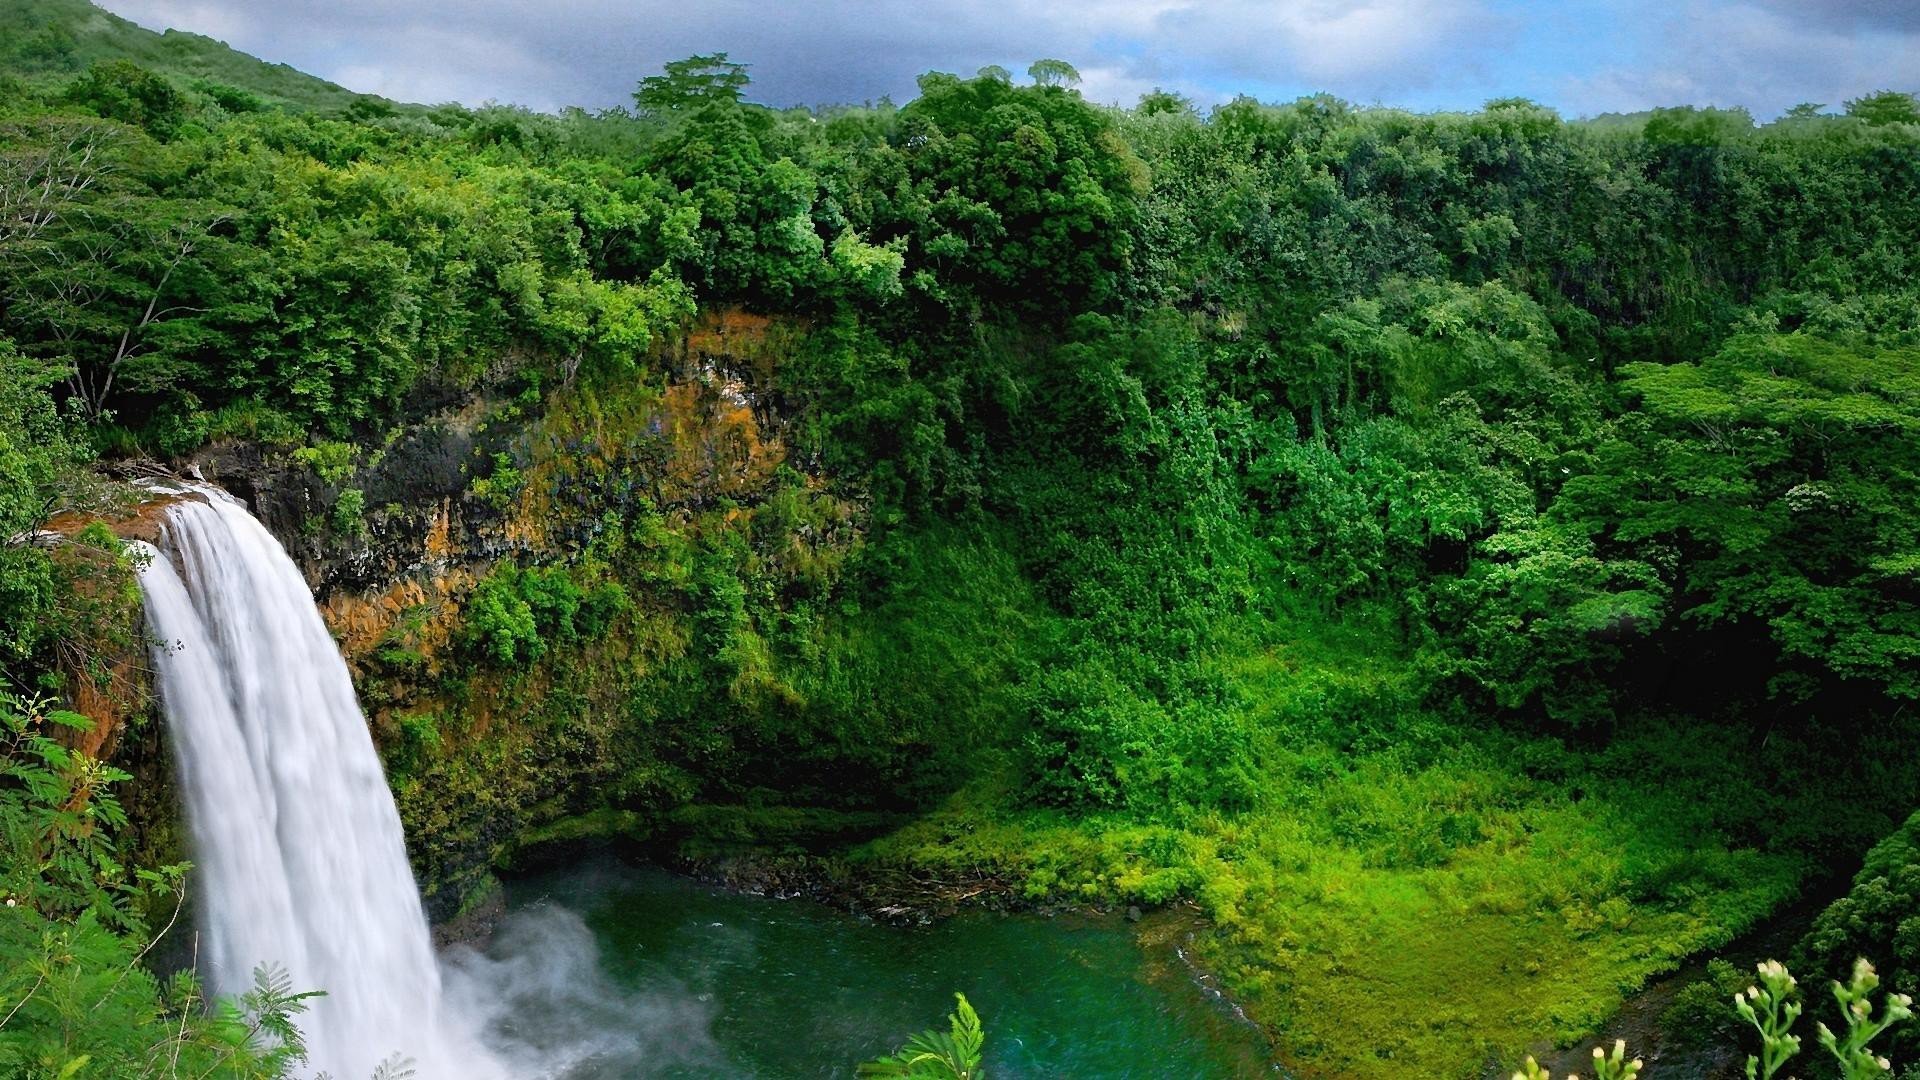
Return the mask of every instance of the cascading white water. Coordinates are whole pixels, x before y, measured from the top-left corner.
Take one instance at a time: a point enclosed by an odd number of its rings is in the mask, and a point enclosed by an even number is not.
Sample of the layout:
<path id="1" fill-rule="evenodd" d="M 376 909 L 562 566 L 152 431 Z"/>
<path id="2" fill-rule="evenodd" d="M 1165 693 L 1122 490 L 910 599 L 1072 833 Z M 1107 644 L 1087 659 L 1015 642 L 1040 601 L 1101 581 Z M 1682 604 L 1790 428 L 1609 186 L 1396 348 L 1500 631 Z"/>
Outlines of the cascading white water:
<path id="1" fill-rule="evenodd" d="M 295 564 L 266 528 L 225 492 L 201 487 L 166 510 L 161 546 L 141 573 L 161 697 L 176 749 L 198 876 L 202 969 L 216 993 L 244 993 L 258 964 L 284 965 L 296 988 L 326 991 L 300 1021 L 310 1049 L 309 1066 L 343 1080 L 365 1078 L 395 1053 L 411 1059 L 420 1080 L 476 1080 L 504 1076 L 506 1070 L 443 1005 L 441 983 L 420 898 L 407 861 L 399 817 L 346 666 Z"/>

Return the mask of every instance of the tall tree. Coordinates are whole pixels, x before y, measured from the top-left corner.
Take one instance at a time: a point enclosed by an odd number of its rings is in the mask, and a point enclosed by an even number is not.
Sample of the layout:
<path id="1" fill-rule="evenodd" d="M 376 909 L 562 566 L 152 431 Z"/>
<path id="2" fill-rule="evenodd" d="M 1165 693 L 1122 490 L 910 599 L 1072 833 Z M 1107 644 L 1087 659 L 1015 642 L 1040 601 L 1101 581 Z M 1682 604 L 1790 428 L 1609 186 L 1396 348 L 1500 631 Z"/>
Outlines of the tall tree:
<path id="1" fill-rule="evenodd" d="M 644 114 L 658 116 L 691 112 L 710 105 L 738 103 L 750 81 L 746 65 L 729 61 L 727 52 L 708 53 L 666 63 L 663 74 L 642 78 L 633 96 L 640 111 Z"/>
<path id="2" fill-rule="evenodd" d="M 1077 86 L 1081 80 L 1081 76 L 1075 67 L 1064 60 L 1045 58 L 1034 61 L 1027 72 L 1037 86 L 1070 87 Z"/>

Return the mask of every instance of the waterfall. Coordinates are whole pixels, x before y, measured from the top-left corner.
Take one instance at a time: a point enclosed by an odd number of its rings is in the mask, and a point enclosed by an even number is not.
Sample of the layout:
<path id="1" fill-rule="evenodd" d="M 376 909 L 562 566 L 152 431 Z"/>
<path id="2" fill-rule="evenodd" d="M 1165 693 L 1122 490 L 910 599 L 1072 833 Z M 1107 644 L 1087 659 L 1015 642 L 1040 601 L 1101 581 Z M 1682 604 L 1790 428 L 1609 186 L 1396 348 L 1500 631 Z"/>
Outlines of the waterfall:
<path id="1" fill-rule="evenodd" d="M 412 1060 L 419 1080 L 489 1080 L 506 1072 L 445 1006 L 427 922 L 405 853 L 400 820 L 343 657 L 324 624 L 300 572 L 279 543 L 237 500 L 215 489 L 197 487 L 166 510 L 160 545 L 141 572 L 160 694 L 178 760 L 196 868 L 196 899 L 201 927 L 198 964 L 213 992 L 237 995 L 250 987 L 255 965 L 278 963 L 290 974 L 294 987 L 325 992 L 299 1020 L 310 1050 L 309 1068 L 343 1080 L 363 1080 L 396 1053 Z"/>

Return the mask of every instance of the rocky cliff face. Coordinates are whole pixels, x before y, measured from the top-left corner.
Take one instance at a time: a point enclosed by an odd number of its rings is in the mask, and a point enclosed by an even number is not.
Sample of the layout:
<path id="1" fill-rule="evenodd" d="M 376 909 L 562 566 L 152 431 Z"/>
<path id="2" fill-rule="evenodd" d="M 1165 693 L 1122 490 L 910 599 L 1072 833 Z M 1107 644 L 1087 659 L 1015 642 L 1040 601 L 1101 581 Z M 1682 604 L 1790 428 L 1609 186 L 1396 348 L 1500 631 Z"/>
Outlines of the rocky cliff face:
<path id="1" fill-rule="evenodd" d="M 435 408 L 376 444 L 320 444 L 296 451 L 250 443 L 219 443 L 176 465 L 242 497 L 295 556 L 347 658 L 385 756 L 431 914 L 442 920 L 485 901 L 495 865 L 545 824 L 618 805 L 628 829 L 694 794 L 703 780 L 668 712 L 644 699 L 684 692 L 698 634 L 689 567 L 698 550 L 742 541 L 771 497 L 808 506 L 808 523 L 780 540 L 770 558 L 815 562 L 853 549 L 862 534 L 861 509 L 795 463 L 781 418 L 767 402 L 784 352 L 805 328 L 735 312 L 709 313 L 643 368 L 659 374 L 573 383 L 538 392 L 509 386 Z M 628 598 L 608 627 L 591 634 L 555 631 L 552 646 L 503 658 L 475 645 L 471 601 L 482 583 L 521 567 L 560 568 L 584 584 Z M 143 737 L 121 748 L 145 776 L 163 772 L 160 739 Z M 151 535 L 159 508 L 152 503 L 115 524 L 123 536 Z"/>

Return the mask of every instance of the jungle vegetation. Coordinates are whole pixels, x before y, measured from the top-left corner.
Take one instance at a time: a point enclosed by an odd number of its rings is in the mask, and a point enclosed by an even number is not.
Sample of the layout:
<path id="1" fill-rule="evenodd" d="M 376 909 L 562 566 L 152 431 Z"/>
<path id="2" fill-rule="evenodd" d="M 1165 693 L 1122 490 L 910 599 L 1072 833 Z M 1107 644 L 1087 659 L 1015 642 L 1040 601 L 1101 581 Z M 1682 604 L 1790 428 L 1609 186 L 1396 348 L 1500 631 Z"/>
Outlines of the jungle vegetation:
<path id="1" fill-rule="evenodd" d="M 97 502 L 102 468 L 243 441 L 307 467 L 332 495 L 313 524 L 350 544 L 387 518 L 360 481 L 403 432 L 452 402 L 483 402 L 506 436 L 468 464 L 470 505 L 537 515 L 545 534 L 484 574 L 438 638 L 401 624 L 377 652 L 386 682 L 433 685 L 431 708 L 367 685 L 409 832 L 470 853 L 569 828 L 666 822 L 699 838 L 828 834 L 844 867 L 987 880 L 1031 902 L 1199 904 L 1213 923 L 1201 953 L 1305 1075 L 1466 1076 L 1593 1030 L 1633 988 L 1859 871 L 1851 892 L 1811 926 L 1798 969 L 1823 983 L 1873 955 L 1896 990 L 1915 991 L 1913 822 L 1920 777 L 1920 127 L 1911 95 L 1888 91 L 1760 122 L 1743 112 L 1683 107 L 1582 121 L 1517 98 L 1456 115 L 1364 108 L 1326 96 L 1200 109 L 1164 92 L 1119 109 L 1083 100 L 1069 65 L 924 76 L 913 101 L 805 110 L 754 105 L 749 70 L 718 53 L 638 74 L 632 107 L 596 112 L 402 105 L 348 93 L 185 36 L 143 36 L 72 0 L 19 0 L 0 16 L 0 664 L 11 698 L 2 969 L 101 972 L 137 956 L 168 908 L 123 895 L 166 882 L 45 814 L 126 779 L 38 734 L 67 715 L 32 703 L 71 693 L 115 594 L 111 537 L 35 538 L 52 513 Z M 669 505 L 651 483 L 647 414 L 685 374 L 660 358 L 698 317 L 742 311 L 789 328 L 774 359 L 743 378 L 787 455 L 759 488 Z M 190 991 L 137 976 L 113 985 L 131 1026 L 175 1015 Z M 0 1055 L 42 1055 L 48 1029 L 31 1012 L 0 1028 Z"/>

